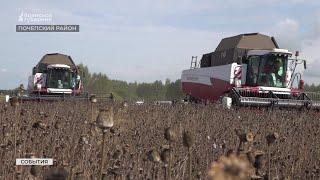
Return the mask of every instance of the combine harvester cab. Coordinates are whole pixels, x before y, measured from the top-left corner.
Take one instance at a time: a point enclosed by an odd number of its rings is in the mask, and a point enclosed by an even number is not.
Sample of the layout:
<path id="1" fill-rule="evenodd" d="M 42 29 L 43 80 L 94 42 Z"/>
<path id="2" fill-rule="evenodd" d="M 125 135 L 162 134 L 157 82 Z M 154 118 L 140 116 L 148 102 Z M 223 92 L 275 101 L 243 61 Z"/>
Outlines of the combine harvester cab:
<path id="1" fill-rule="evenodd" d="M 33 68 L 33 74 L 29 77 L 28 86 L 28 91 L 30 96 L 43 96 L 41 97 L 48 96 L 69 96 L 73 95 L 76 96 L 81 94 L 83 90 L 83 86 L 81 80 L 78 67 L 76 66 L 71 57 L 63 54 L 56 53 L 52 54 L 47 54 L 43 56 L 39 63 Z"/>
<path id="2" fill-rule="evenodd" d="M 302 79 L 302 75 L 297 69 L 301 64 L 306 68 L 306 60 L 297 59 L 298 52 L 295 59 L 291 59 L 292 53 L 285 49 L 280 49 L 274 38 L 257 33 L 250 34 L 243 34 L 223 39 L 214 52 L 203 55 L 198 68 L 196 57 L 192 57 L 191 68 L 182 72 L 181 80 L 183 92 L 187 95 L 186 100 L 198 102 L 214 102 L 220 100 L 229 107 L 232 105 L 241 106 L 262 106 L 295 107 L 320 108 L 320 95 L 316 93 L 307 93 L 303 91 L 304 82 Z"/>

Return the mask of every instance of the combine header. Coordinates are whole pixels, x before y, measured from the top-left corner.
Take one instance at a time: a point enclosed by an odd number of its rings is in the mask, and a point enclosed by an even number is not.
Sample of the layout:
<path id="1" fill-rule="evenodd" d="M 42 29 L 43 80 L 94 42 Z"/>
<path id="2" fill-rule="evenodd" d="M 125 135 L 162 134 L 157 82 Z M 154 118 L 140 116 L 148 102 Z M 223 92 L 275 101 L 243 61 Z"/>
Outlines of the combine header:
<path id="1" fill-rule="evenodd" d="M 229 107 L 232 105 L 241 106 L 266 106 L 291 107 L 320 108 L 320 95 L 315 93 L 310 93 L 304 92 L 304 82 L 302 79 L 302 74 L 297 70 L 301 64 L 306 70 L 306 61 L 297 58 L 299 52 L 296 52 L 294 59 L 291 59 L 292 53 L 285 49 L 280 49 L 275 39 L 271 37 L 257 33 L 241 34 L 233 37 L 229 37 L 222 40 L 214 52 L 202 55 L 199 68 L 196 57 L 192 57 L 191 68 L 183 71 L 181 79 L 183 92 L 187 95 L 186 100 L 197 102 L 213 102 L 220 100 Z"/>

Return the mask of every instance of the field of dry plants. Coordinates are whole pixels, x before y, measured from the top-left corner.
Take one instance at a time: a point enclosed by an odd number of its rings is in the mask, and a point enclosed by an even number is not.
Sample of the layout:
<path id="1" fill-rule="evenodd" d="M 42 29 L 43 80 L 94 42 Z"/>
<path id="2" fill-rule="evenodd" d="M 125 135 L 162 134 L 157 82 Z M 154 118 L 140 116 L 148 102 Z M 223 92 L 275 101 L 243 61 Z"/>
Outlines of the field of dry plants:
<path id="1" fill-rule="evenodd" d="M 102 179 L 218 179 L 230 178 L 239 179 L 306 179 L 320 179 L 320 173 L 320 116 L 318 112 L 310 112 L 278 110 L 271 111 L 245 108 L 233 110 L 224 109 L 217 105 L 188 105 L 178 104 L 174 106 L 168 105 L 130 105 L 125 107 L 120 104 L 80 102 L 28 102 L 15 106 L 8 104 L 0 104 L 0 179 L 98 179 L 101 175 Z M 31 157 L 54 158 L 54 166 L 15 166 L 15 161 L 17 157 L 24 158 Z M 112 128 L 100 129 L 97 122 L 97 117 L 109 119 L 112 115 L 114 123 Z M 100 109 L 105 109 L 99 114 Z"/>

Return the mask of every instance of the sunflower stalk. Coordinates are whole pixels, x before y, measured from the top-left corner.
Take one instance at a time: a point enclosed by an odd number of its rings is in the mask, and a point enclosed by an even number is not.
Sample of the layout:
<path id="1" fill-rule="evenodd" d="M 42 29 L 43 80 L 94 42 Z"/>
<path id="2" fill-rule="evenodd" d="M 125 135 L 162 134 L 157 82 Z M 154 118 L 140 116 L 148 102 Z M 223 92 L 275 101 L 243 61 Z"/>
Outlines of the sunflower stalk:
<path id="1" fill-rule="evenodd" d="M 100 145 L 102 146 L 101 151 L 102 155 L 101 156 L 100 171 L 99 176 L 99 180 L 103 179 L 102 178 L 103 170 L 104 169 L 103 166 L 104 168 L 105 153 L 104 154 L 105 147 L 106 131 L 104 130 L 102 130 L 103 132 L 102 144 Z"/>

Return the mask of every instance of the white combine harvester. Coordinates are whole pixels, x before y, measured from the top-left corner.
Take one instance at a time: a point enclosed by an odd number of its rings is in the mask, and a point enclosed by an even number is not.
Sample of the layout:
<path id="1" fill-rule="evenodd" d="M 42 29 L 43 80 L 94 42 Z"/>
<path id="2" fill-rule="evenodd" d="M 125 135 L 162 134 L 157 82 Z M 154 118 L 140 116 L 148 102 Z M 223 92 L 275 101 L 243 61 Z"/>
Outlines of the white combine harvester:
<path id="1" fill-rule="evenodd" d="M 78 95 L 82 92 L 83 88 L 80 77 L 78 68 L 73 61 L 71 57 L 63 54 L 56 53 L 52 54 L 46 54 L 40 61 L 33 69 L 33 74 L 29 78 L 28 84 L 28 88 L 29 94 L 38 95 L 36 94 L 47 95 L 62 94 L 69 95 L 73 94 L 74 95 Z"/>
<path id="2" fill-rule="evenodd" d="M 183 92 L 187 95 L 186 100 L 197 102 L 214 102 L 221 99 L 229 108 L 231 104 L 239 106 L 262 106 L 295 107 L 320 108 L 320 95 L 315 93 L 308 93 L 304 92 L 304 83 L 301 73 L 297 71 L 297 66 L 302 65 L 306 70 L 306 61 L 297 58 L 299 52 L 296 52 L 296 57 L 291 59 L 292 53 L 285 49 L 280 49 L 274 38 L 257 33 L 241 34 L 233 37 L 229 37 L 222 40 L 214 52 L 203 55 L 199 68 L 196 57 L 192 57 L 191 68 L 182 72 L 181 80 Z"/>
<path id="3" fill-rule="evenodd" d="M 83 85 L 81 79 L 79 69 L 75 64 L 70 56 L 62 54 L 57 53 L 53 53 L 44 55 L 39 62 L 33 69 L 32 74 L 28 80 L 28 89 L 27 87 L 28 94 L 23 96 L 17 95 L 18 99 L 23 101 L 34 100 L 47 100 L 72 99 L 82 99 L 86 100 L 89 98 L 87 93 L 84 93 L 83 89 Z M 11 97 L 5 101 L 9 101 L 12 97 Z"/>

